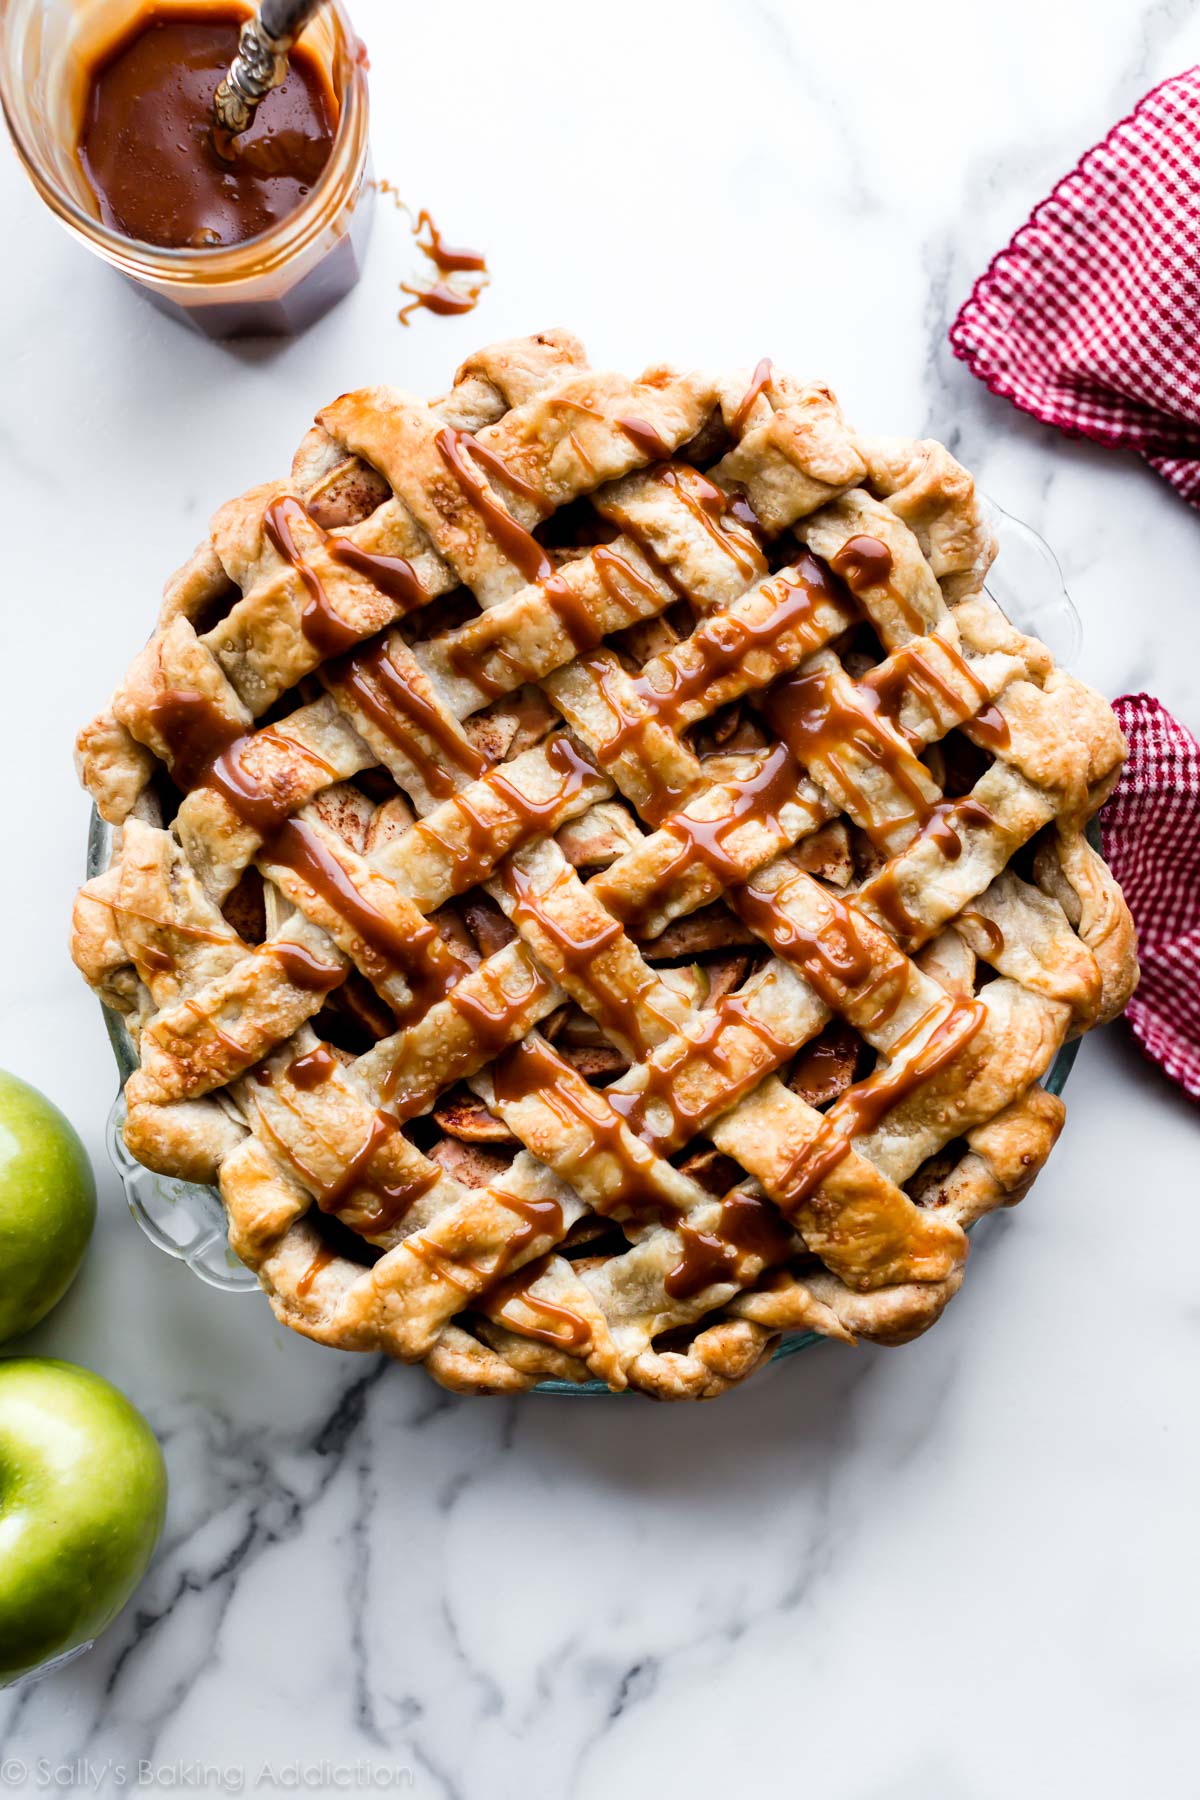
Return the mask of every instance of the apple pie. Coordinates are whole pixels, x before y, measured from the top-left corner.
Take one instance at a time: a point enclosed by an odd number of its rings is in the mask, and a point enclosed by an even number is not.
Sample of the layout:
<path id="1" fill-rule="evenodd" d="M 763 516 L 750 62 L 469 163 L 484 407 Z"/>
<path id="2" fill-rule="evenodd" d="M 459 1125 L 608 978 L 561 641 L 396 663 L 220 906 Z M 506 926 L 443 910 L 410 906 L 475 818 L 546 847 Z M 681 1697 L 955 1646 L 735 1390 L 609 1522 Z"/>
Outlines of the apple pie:
<path id="1" fill-rule="evenodd" d="M 848 427 L 833 395 L 770 364 L 720 377 L 656 364 L 635 379 L 591 369 L 576 339 L 558 330 L 482 350 L 432 402 L 383 385 L 344 394 L 321 412 L 283 480 L 224 505 L 199 550 L 168 582 L 153 636 L 77 745 L 82 778 L 113 833 L 112 863 L 77 896 L 72 954 L 94 991 L 129 1024 L 141 1063 L 127 1083 L 126 1144 L 148 1169 L 220 1188 L 231 1241 L 284 1323 L 320 1343 L 412 1360 L 464 1393 L 517 1393 L 550 1378 L 682 1399 L 718 1395 L 760 1365 L 786 1332 L 900 1343 L 927 1328 L 960 1285 L 973 1221 L 1023 1196 L 1058 1137 L 1064 1106 L 1040 1084 L 1064 1041 L 1121 1010 L 1137 976 L 1126 904 L 1085 830 L 1118 777 L 1125 746 L 1109 706 L 1012 625 L 982 589 L 994 544 L 970 477 L 939 442 L 865 436 Z"/>

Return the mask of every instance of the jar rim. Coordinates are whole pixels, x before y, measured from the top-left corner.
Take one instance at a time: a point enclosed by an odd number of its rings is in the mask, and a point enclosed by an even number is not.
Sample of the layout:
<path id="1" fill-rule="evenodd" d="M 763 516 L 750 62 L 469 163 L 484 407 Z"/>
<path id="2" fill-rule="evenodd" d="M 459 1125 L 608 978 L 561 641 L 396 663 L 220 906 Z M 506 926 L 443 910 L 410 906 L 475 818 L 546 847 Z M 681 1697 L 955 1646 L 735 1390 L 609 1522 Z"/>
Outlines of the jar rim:
<path id="1" fill-rule="evenodd" d="M 124 273 L 139 280 L 182 287 L 210 287 L 246 281 L 248 274 L 265 275 L 295 257 L 323 231 L 347 194 L 356 191 L 367 157 L 368 89 L 364 61 L 356 54 L 359 42 L 341 0 L 329 0 L 324 14 L 333 24 L 336 48 L 347 56 L 350 72 L 339 98 L 338 126 L 328 160 L 307 197 L 286 217 L 234 245 L 202 248 L 159 246 L 122 234 L 80 206 L 46 167 L 37 149 L 28 142 L 9 100 L 7 63 L 0 59 L 0 106 L 18 155 L 41 198 L 69 231 Z M 13 0 L 0 0 L 0 30 L 7 25 Z M 249 16 L 242 0 L 234 3 Z"/>

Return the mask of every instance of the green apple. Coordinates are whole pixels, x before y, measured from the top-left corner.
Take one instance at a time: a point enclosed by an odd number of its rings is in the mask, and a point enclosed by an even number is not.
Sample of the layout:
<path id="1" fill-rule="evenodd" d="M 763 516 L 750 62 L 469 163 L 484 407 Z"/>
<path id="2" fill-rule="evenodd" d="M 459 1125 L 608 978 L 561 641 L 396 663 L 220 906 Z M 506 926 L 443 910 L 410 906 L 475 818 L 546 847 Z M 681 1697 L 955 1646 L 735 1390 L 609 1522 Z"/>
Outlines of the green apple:
<path id="1" fill-rule="evenodd" d="M 32 1358 L 0 1359 L 0 1685 L 92 1640 L 119 1614 L 142 1578 L 161 1532 L 166 1500 L 166 1476 L 160 1449 L 148 1423 L 121 1393 L 96 1373 L 60 1361 Z"/>
<path id="2" fill-rule="evenodd" d="M 95 1184 L 85 1150 L 69 1122 L 41 1093 L 13 1075 L 0 1071 L 0 1345 L 31 1328 L 59 1301 L 79 1269 L 95 1220 Z"/>

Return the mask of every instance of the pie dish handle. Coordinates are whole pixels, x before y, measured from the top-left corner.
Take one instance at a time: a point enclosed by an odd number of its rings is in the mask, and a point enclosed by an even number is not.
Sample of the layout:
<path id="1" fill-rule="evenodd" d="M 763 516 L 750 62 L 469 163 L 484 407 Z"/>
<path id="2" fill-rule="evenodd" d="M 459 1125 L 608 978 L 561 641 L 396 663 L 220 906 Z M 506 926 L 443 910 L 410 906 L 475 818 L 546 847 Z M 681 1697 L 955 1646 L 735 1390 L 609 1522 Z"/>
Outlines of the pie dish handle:
<path id="1" fill-rule="evenodd" d="M 1039 639 L 1050 650 L 1060 668 L 1070 668 L 1078 661 L 1083 635 L 1081 618 L 1067 591 L 1058 559 L 1045 540 L 1028 525 L 1012 516 L 987 495 L 979 495 L 982 509 L 997 539 L 997 557 L 985 581 L 985 590 L 1018 629 Z"/>
<path id="2" fill-rule="evenodd" d="M 107 1123 L 107 1145 L 110 1157 L 121 1178 L 129 1208 L 140 1229 L 158 1249 L 185 1263 L 196 1276 L 209 1285 L 231 1293 L 258 1289 L 257 1276 L 236 1258 L 228 1245 L 226 1218 L 216 1189 L 162 1176 L 142 1167 L 130 1154 L 122 1138 L 126 1110 L 123 1088 L 114 1102 Z"/>

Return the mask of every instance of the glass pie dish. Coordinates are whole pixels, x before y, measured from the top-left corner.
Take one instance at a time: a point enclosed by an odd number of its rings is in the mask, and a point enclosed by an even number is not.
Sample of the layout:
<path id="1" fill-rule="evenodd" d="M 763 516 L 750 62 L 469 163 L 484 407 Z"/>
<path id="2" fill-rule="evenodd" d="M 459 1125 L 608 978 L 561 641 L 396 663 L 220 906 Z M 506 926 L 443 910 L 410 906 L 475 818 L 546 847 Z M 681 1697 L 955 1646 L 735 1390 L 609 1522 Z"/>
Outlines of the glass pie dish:
<path id="1" fill-rule="evenodd" d="M 124 1084 L 137 1065 L 137 1050 L 121 1016 L 103 1009 L 122 1087 L 108 1120 L 108 1143 L 111 1157 L 121 1177 L 132 1214 L 143 1232 L 161 1251 L 185 1263 L 201 1281 L 230 1293 L 258 1289 L 257 1276 L 237 1260 L 228 1246 L 224 1208 L 216 1189 L 154 1174 L 132 1159 L 123 1142 Z M 1061 666 L 1069 667 L 1078 655 L 1081 638 L 1080 620 L 1064 586 L 1058 561 L 1036 532 L 990 503 L 987 512 L 996 533 L 1000 552 L 986 583 L 986 591 L 1019 628 L 1043 640 Z M 93 811 L 88 846 L 88 878 L 101 874 L 110 864 L 113 831 Z M 1065 1044 L 1045 1078 L 1044 1086 L 1055 1095 L 1062 1090 L 1077 1052 L 1078 1042 Z M 609 1393 L 605 1382 L 544 1381 L 532 1391 L 568 1394 Z M 812 1332 L 797 1332 L 783 1338 L 773 1353 L 780 1360 L 818 1340 Z"/>

